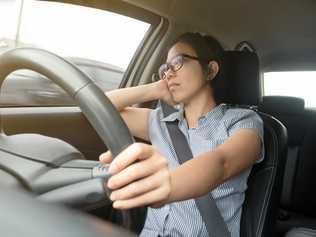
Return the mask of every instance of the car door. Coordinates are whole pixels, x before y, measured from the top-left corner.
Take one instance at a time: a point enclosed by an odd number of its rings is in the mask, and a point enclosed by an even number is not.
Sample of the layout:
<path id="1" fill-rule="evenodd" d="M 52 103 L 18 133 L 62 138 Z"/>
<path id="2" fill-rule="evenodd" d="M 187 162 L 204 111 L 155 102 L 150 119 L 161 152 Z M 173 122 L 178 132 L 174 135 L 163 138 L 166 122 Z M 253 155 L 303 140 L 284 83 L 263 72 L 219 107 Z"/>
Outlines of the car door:
<path id="1" fill-rule="evenodd" d="M 144 54 L 143 46 L 153 31 L 155 31 L 161 19 L 155 15 L 131 5 L 117 1 L 100 1 L 89 7 L 55 2 L 39 1 L 5 1 L 0 3 L 1 16 L 8 22 L 7 28 L 0 32 L 0 54 L 15 47 L 32 47 L 45 49 L 63 57 L 78 67 L 84 72 L 104 91 L 111 90 L 127 84 L 135 67 L 133 67 L 141 54 Z M 27 70 L 18 70 L 9 75 L 2 86 L 0 101 L 1 109 L 2 128 L 7 135 L 23 133 L 37 133 L 61 139 L 71 144 L 81 151 L 87 159 L 97 160 L 100 153 L 104 152 L 106 148 L 97 134 L 88 122 L 72 98 L 67 95 L 65 91 L 40 74 Z M 69 78 L 70 81 L 76 78 Z"/>

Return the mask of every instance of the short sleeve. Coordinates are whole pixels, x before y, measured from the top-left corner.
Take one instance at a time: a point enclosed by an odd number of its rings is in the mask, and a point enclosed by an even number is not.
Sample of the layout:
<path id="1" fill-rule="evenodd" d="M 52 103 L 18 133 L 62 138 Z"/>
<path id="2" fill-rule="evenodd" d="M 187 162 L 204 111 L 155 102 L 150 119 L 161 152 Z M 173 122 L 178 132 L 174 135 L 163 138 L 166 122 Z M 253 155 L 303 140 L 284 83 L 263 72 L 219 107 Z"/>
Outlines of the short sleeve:
<path id="1" fill-rule="evenodd" d="M 153 109 L 155 110 L 150 111 L 148 122 L 148 133 L 150 141 L 152 142 L 153 138 L 157 132 L 157 130 L 159 126 L 158 122 L 160 121 L 161 113 L 161 109 L 159 108 Z"/>
<path id="2" fill-rule="evenodd" d="M 227 123 L 228 135 L 231 136 L 240 129 L 252 129 L 256 132 L 259 137 L 261 141 L 262 146 L 260 155 L 256 163 L 257 163 L 261 162 L 264 158 L 264 135 L 263 122 L 259 115 L 255 112 L 249 109 L 230 109 L 227 114 L 228 118 L 226 119 Z"/>

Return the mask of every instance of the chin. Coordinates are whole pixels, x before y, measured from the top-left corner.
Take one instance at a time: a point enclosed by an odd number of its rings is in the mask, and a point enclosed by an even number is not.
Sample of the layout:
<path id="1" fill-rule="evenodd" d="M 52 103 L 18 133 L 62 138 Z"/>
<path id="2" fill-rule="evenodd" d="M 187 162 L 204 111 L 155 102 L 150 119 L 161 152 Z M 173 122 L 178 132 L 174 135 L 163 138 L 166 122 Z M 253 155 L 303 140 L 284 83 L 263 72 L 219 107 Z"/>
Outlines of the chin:
<path id="1" fill-rule="evenodd" d="M 172 93 L 172 97 L 174 102 L 177 103 L 177 104 L 182 102 L 181 96 L 180 95 L 176 93 Z"/>
<path id="2" fill-rule="evenodd" d="M 178 103 L 177 104 L 181 103 L 185 103 L 188 102 L 188 101 L 190 97 L 188 94 L 182 93 L 179 91 L 174 91 L 172 94 L 172 95 L 174 102 Z"/>

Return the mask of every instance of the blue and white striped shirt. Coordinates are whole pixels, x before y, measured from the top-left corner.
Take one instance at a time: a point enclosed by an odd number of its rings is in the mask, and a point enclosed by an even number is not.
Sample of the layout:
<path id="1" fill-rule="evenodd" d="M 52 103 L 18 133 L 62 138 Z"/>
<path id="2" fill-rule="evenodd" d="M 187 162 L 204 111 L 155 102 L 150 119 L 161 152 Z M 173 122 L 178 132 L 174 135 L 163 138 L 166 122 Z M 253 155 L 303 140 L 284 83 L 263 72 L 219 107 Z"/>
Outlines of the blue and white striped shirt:
<path id="1" fill-rule="evenodd" d="M 230 108 L 228 105 L 220 104 L 210 111 L 204 116 L 200 117 L 196 128 L 189 129 L 186 121 L 183 116 L 183 110 L 182 108 L 166 117 L 164 117 L 160 107 L 151 112 L 149 118 L 149 136 L 152 143 L 168 161 L 170 169 L 175 169 L 179 164 L 166 127 L 166 121 L 173 121 L 177 119 L 179 128 L 184 134 L 192 151 L 194 157 L 200 154 L 214 149 L 219 145 L 223 143 L 239 129 L 244 128 L 255 129 L 263 144 L 263 123 L 260 117 L 252 110 L 236 108 Z M 141 237 L 162 236 L 208 236 L 206 228 L 198 209 L 195 204 L 194 199 L 184 201 L 171 203 L 159 208 L 148 208 L 147 216 L 144 227 L 140 235 Z M 251 169 L 249 169 L 222 184 L 211 192 L 216 203 L 227 225 L 232 237 L 239 237 L 241 212 L 247 186 L 247 179 Z M 262 152 L 257 162 L 260 162 L 264 156 L 264 151 L 262 147 Z"/>

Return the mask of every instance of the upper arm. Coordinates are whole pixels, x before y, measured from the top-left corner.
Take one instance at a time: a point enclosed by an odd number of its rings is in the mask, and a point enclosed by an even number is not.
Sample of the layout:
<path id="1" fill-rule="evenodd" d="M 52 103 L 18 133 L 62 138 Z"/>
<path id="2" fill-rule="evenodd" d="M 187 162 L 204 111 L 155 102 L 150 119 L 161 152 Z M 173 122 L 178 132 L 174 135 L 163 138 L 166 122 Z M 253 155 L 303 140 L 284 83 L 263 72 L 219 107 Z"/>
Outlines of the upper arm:
<path id="1" fill-rule="evenodd" d="M 152 110 L 147 108 L 127 107 L 120 112 L 120 113 L 123 119 L 124 120 L 133 136 L 140 138 L 144 140 L 149 141 L 148 126 L 148 122 L 150 113 Z"/>
<path id="2" fill-rule="evenodd" d="M 255 111 L 240 109 L 238 110 L 232 110 L 232 114 L 228 117 L 232 118 L 229 123 L 228 130 L 228 138 L 225 143 L 219 146 L 217 150 L 220 152 L 224 160 L 225 168 L 226 175 L 225 176 L 229 178 L 236 175 L 250 167 L 255 163 L 259 162 L 263 159 L 264 155 L 263 132 L 263 123 L 261 119 Z"/>
<path id="3" fill-rule="evenodd" d="M 261 154 L 263 144 L 262 143 L 261 139 L 255 130 L 247 128 L 242 128 L 244 129 L 240 129 L 230 137 L 222 144 L 216 148 L 216 152 L 218 152 L 223 160 L 224 168 L 224 175 L 226 180 L 238 174 L 252 166 L 259 158 Z"/>

